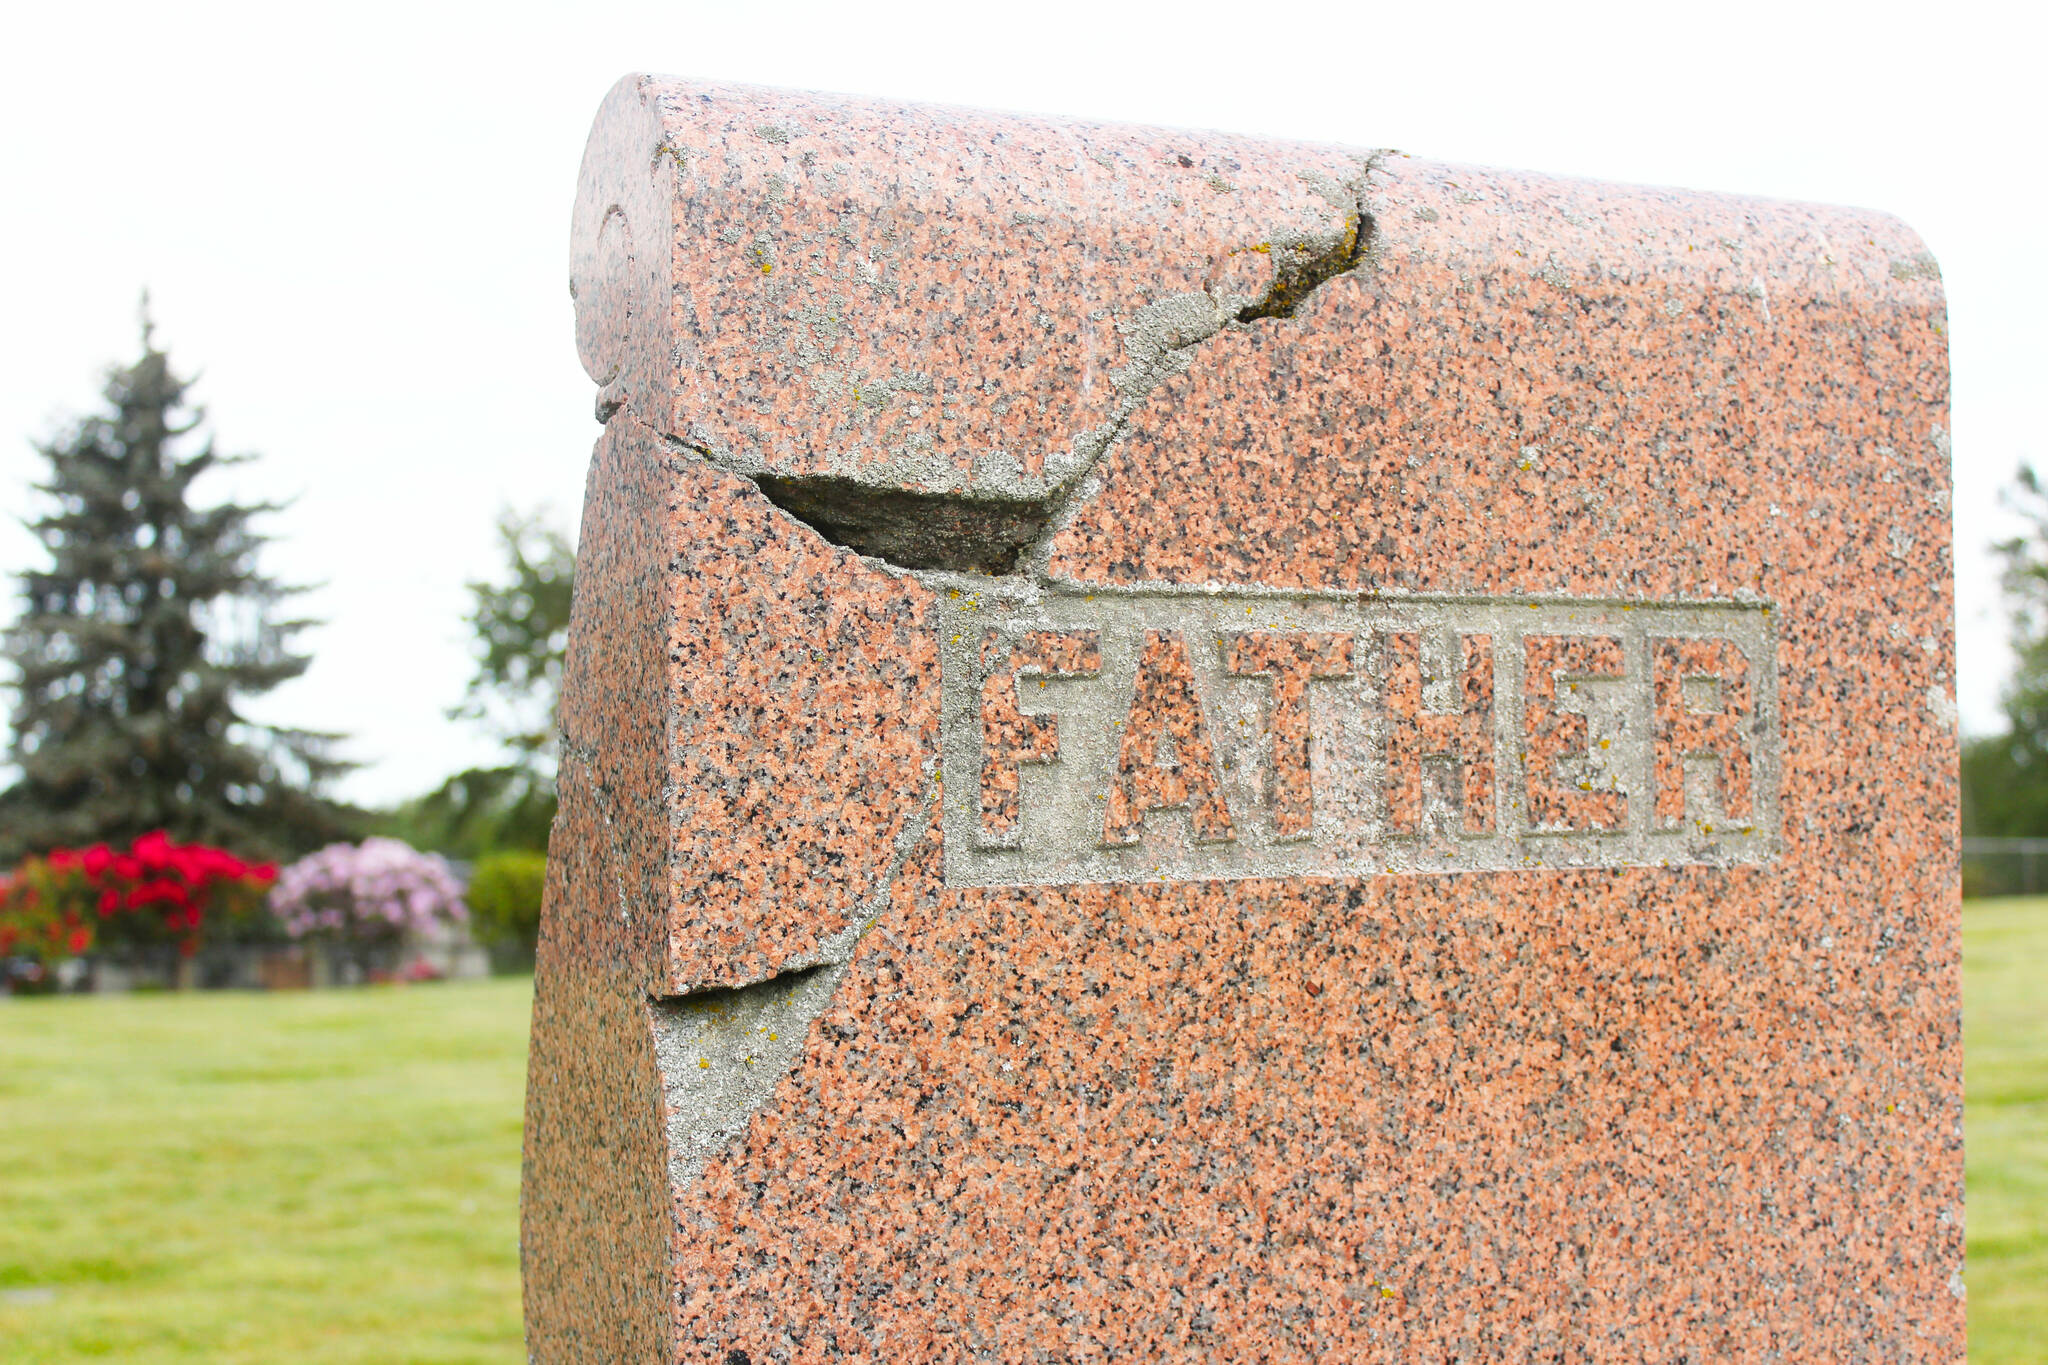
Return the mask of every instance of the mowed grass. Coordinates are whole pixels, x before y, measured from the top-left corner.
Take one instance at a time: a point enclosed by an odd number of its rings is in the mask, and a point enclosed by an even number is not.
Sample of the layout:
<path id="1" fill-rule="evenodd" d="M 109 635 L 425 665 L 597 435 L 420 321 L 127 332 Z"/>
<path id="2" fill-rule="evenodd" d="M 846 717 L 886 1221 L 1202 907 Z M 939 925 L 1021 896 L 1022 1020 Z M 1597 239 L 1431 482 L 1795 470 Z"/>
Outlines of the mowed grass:
<path id="1" fill-rule="evenodd" d="M 517 1244 L 519 1131 L 530 985 L 522 980 L 296 994 L 177 995 L 0 1002 L 0 1361 L 87 1361 L 520 1362 Z M 1978 1365 L 2035 1365 L 2048 1360 L 2048 900 L 1971 902 L 1964 912 L 1970 1357 Z"/>
<path id="2" fill-rule="evenodd" d="M 525 979 L 285 994 L 221 993 L 0 1001 L 0 1361 L 522 1362 L 516 1216 L 529 988 Z"/>
<path id="3" fill-rule="evenodd" d="M 2039 1365 L 2048 1359 L 2048 898 L 1969 901 L 1963 913 L 1968 1321 L 1972 1365 Z"/>

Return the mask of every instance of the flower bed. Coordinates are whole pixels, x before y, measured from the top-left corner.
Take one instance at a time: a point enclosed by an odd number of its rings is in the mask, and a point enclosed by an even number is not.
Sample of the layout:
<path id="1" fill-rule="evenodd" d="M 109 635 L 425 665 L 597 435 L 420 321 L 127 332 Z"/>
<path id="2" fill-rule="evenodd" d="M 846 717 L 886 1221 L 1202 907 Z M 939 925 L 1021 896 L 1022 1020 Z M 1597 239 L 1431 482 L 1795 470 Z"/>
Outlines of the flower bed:
<path id="1" fill-rule="evenodd" d="M 445 859 L 389 838 L 370 838 L 357 845 L 341 843 L 328 846 L 284 868 L 269 899 L 269 908 L 290 940 L 317 945 L 340 961 L 356 980 L 419 979 L 420 962 L 400 964 L 406 945 L 442 943 L 452 938 L 470 919 L 461 884 Z"/>
<path id="2" fill-rule="evenodd" d="M 123 850 L 104 843 L 78 850 L 59 848 L 26 860 L 0 880 L 0 958 L 18 962 L 17 978 L 36 985 L 52 962 L 96 953 L 131 956 L 172 953 L 191 958 L 210 934 L 217 938 L 260 936 L 266 927 L 262 898 L 278 875 L 274 865 L 246 861 L 225 850 L 199 843 L 177 843 L 158 830 L 140 837 Z"/>

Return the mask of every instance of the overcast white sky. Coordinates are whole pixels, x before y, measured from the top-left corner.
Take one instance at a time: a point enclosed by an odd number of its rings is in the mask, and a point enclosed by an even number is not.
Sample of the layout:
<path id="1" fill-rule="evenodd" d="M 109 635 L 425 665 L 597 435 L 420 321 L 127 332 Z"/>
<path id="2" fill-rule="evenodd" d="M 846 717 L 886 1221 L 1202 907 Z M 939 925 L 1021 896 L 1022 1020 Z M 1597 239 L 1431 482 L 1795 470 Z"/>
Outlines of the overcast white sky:
<path id="1" fill-rule="evenodd" d="M 589 385 L 575 359 L 566 277 L 568 213 L 584 135 L 602 94 L 630 69 L 1401 148 L 1424 157 L 1880 207 L 1914 224 L 1943 263 L 1952 315 L 1962 708 L 1967 728 L 1992 728 L 2007 659 L 1987 544 L 2001 524 L 1996 492 L 2020 459 L 2046 456 L 2030 401 L 2047 366 L 2048 275 L 2041 270 L 2044 25 L 2034 5 L 1492 5 L 1262 4 L 631 4 L 440 6 L 415 2 L 320 7 L 69 3 L 12 9 L 0 42 L 0 513 L 0 572 L 12 576 L 36 554 L 20 525 L 41 462 L 27 443 L 95 401 L 101 369 L 134 353 L 136 295 L 146 285 L 173 361 L 195 371 L 222 445 L 263 457 L 209 491 L 290 498 L 266 565 L 287 578 L 317 583 L 313 670 L 263 704 L 268 718 L 351 732 L 362 768 L 344 794 L 375 803 L 422 791 L 490 750 L 443 716 L 467 677 L 463 582 L 495 568 L 492 520 L 500 506 L 548 504 L 573 528 L 594 426 Z"/>

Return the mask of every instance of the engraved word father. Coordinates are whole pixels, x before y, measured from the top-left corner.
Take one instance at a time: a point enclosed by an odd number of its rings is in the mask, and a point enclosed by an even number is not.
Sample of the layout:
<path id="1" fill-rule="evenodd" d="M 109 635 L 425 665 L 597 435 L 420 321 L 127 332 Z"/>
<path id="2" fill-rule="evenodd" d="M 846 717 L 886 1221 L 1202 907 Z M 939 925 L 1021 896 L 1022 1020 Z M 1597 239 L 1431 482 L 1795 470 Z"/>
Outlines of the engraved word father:
<path id="1" fill-rule="evenodd" d="M 943 597 L 947 881 L 969 885 L 1762 861 L 1775 849 L 1778 746 L 1772 616 L 1765 604 L 1398 600 L 1205 593 L 1021 594 L 967 584 Z"/>

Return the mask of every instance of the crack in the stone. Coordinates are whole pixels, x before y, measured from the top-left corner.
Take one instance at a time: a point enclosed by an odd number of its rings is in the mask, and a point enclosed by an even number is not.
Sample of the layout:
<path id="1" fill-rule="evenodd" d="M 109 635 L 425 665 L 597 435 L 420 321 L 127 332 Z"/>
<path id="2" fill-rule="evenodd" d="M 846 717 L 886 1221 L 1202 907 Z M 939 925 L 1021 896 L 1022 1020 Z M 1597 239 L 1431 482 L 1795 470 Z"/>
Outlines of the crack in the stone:
<path id="1" fill-rule="evenodd" d="M 1376 152 L 1362 158 L 1357 173 L 1342 182 L 1322 176 L 1309 180 L 1314 191 L 1340 209 L 1342 217 L 1334 234 L 1278 234 L 1256 248 L 1272 257 L 1273 276 L 1259 296 L 1200 291 L 1167 296 L 1136 310 L 1120 324 L 1129 361 L 1108 376 L 1120 399 L 1106 423 L 1077 437 L 1069 451 L 1048 458 L 1043 486 L 968 487 L 932 490 L 887 485 L 878 471 L 793 475 L 746 467 L 713 452 L 702 438 L 666 437 L 672 446 L 751 479 L 768 500 L 830 541 L 901 571 L 940 570 L 1003 576 L 1020 572 L 1042 575 L 1052 535 L 1101 489 L 1094 471 L 1159 385 L 1186 371 L 1201 346 L 1222 332 L 1293 317 L 1318 289 L 1339 276 L 1371 265 L 1377 239 L 1375 218 L 1368 204 L 1371 180 L 1388 153 Z"/>
<path id="2" fill-rule="evenodd" d="M 1375 219 L 1361 202 L 1346 218 L 1346 227 L 1334 250 L 1314 252 L 1304 243 L 1274 246 L 1275 276 L 1262 298 L 1241 308 L 1236 315 L 1237 322 L 1248 324 L 1258 320 L 1294 317 L 1299 306 L 1327 281 L 1362 264 L 1375 236 Z"/>
<path id="3" fill-rule="evenodd" d="M 809 477 L 756 474 L 751 477 L 769 500 L 834 543 L 900 568 L 938 568 L 1000 575 L 1014 571 L 1023 552 L 1035 539 L 1058 500 L 1055 492 L 1042 497 L 982 498 L 879 487 L 842 476 Z"/>
<path id="4" fill-rule="evenodd" d="M 777 510 L 884 569 L 931 587 L 953 573 L 1019 576 L 1046 584 L 1052 537 L 1102 486 L 1096 468 L 1160 384 L 1187 370 L 1195 351 L 1220 332 L 1291 317 L 1324 283 L 1370 263 L 1376 224 L 1367 204 L 1369 182 L 1385 153 L 1365 157 L 1356 176 L 1316 187 L 1343 209 L 1342 228 L 1332 237 L 1278 237 L 1264 245 L 1275 261 L 1273 279 L 1258 297 L 1201 292 L 1169 296 L 1135 312 L 1122 326 L 1131 361 L 1110 377 L 1121 399 L 1109 422 L 1077 439 L 1061 470 L 1050 461 L 1045 489 L 931 491 L 888 487 L 850 475 L 791 475 L 736 468 L 699 442 L 667 434 L 670 449 L 749 478 Z M 800 1058 L 811 1027 L 828 1007 L 858 943 L 885 911 L 909 857 L 930 832 L 927 816 L 937 796 L 937 766 L 934 760 L 873 893 L 858 903 L 845 928 L 761 978 L 648 997 L 647 1009 L 664 1091 L 671 1179 L 678 1190 L 695 1184 L 709 1161 L 735 1144 Z"/>
<path id="5" fill-rule="evenodd" d="M 1242 328 L 1258 321 L 1295 318 L 1299 309 L 1320 287 L 1342 274 L 1371 266 L 1377 241 L 1377 221 L 1370 207 L 1371 179 L 1392 152 L 1383 148 L 1362 158 L 1357 174 L 1343 182 L 1324 180 L 1314 188 L 1343 211 L 1342 227 L 1333 239 L 1282 233 L 1266 244 L 1274 259 L 1274 277 L 1256 300 L 1229 295 L 1180 295 L 1152 306 L 1156 309 L 1184 300 L 1209 299 L 1212 317 L 1206 327 L 1198 326 L 1154 355 L 1142 386 L 1133 394 L 1123 381 L 1116 384 L 1127 400 L 1100 433 L 1098 448 L 1056 492 L 1056 504 L 1020 565 L 1038 583 L 1048 586 L 1052 542 L 1063 527 L 1101 491 L 1098 464 L 1128 429 L 1131 420 L 1161 383 L 1185 371 L 1199 347 L 1234 324 Z M 1127 333 L 1138 331 L 1136 318 Z"/>
<path id="6" fill-rule="evenodd" d="M 747 982 L 694 988 L 676 995 L 649 997 L 648 1013 L 665 1100 L 671 1181 L 678 1190 L 696 1183 L 706 1163 L 742 1139 L 754 1115 L 771 1100 L 781 1082 L 799 1061 L 813 1024 L 831 1002 L 858 944 L 887 908 L 905 864 L 931 831 L 930 813 L 936 800 L 938 762 L 928 761 L 919 795 L 893 844 L 891 861 L 869 896 L 856 903 L 849 924 L 808 952 L 791 957 L 769 976 Z"/>

